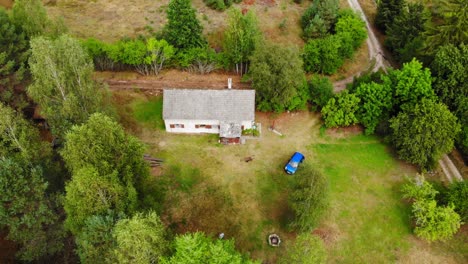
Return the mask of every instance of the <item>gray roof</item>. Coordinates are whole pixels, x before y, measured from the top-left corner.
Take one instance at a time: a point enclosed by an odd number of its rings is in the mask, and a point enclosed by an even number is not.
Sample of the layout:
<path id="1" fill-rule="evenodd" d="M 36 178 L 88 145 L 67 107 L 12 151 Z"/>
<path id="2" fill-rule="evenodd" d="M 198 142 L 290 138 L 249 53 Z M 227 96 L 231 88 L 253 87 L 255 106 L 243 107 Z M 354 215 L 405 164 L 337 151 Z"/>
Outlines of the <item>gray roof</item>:
<path id="1" fill-rule="evenodd" d="M 254 120 L 255 102 L 255 90 L 235 90 L 231 89 L 219 90 L 166 89 L 163 94 L 163 119 L 178 119 L 201 120 L 237 121 Z"/>

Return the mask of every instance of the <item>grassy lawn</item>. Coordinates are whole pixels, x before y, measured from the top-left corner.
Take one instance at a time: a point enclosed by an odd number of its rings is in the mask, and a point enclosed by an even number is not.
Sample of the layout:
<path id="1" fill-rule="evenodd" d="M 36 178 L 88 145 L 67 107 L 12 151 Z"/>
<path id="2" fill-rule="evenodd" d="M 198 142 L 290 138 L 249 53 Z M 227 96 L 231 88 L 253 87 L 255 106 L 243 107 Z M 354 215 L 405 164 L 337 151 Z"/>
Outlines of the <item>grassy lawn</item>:
<path id="1" fill-rule="evenodd" d="M 387 146 L 376 137 L 369 137 L 354 133 L 334 133 L 320 132 L 321 123 L 317 114 L 305 112 L 277 115 L 256 113 L 257 121 L 262 122 L 263 132 L 260 140 L 249 140 L 246 145 L 228 146 L 219 145 L 217 135 L 191 135 L 169 134 L 160 129 L 161 120 L 152 120 L 161 116 L 161 100 L 157 98 L 148 98 L 129 94 L 128 107 L 121 105 L 135 121 L 125 124 L 139 126 L 128 128 L 148 145 L 148 153 L 166 160 L 162 169 L 153 170 L 154 174 L 164 186 L 165 200 L 161 214 L 162 219 L 176 233 L 201 230 L 214 236 L 223 231 L 227 238 L 235 238 L 237 246 L 242 252 L 249 253 L 253 258 L 273 264 L 294 239 L 296 234 L 288 230 L 286 225 L 291 216 L 287 206 L 287 198 L 291 177 L 282 172 L 282 167 L 294 151 L 302 151 L 306 157 L 306 162 L 310 162 L 329 178 L 331 193 L 331 205 L 329 211 L 318 228 L 314 232 L 323 239 L 328 250 L 330 263 L 464 263 L 468 255 L 466 231 L 449 242 L 429 244 L 416 238 L 412 233 L 409 206 L 401 200 L 399 191 L 405 175 L 415 175 L 414 168 L 394 159 Z M 283 242 L 281 248 L 270 248 L 266 242 L 267 235 L 273 232 L 279 234 Z M 273 124 L 284 136 L 279 136 L 265 129 Z M 253 162 L 244 162 L 245 157 L 253 157 Z"/>

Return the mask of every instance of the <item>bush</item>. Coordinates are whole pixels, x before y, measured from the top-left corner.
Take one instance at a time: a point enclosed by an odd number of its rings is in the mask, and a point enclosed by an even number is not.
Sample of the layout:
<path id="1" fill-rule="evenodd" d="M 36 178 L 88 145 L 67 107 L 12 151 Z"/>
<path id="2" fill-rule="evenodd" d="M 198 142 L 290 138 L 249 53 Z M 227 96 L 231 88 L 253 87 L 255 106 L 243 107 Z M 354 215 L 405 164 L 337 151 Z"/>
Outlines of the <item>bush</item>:
<path id="1" fill-rule="evenodd" d="M 322 174 L 310 165 L 306 163 L 299 168 L 294 177 L 294 183 L 293 190 L 289 197 L 289 205 L 295 213 L 295 219 L 290 223 L 290 227 L 303 232 L 311 232 L 318 224 L 321 218 L 328 208 L 329 202 L 329 192 L 328 179 Z"/>
<path id="2" fill-rule="evenodd" d="M 313 72 L 318 73 L 331 74 L 335 73 L 338 69 L 343 64 L 344 60 L 340 53 L 341 43 L 341 38 L 336 35 L 330 35 L 324 38 L 311 40 L 305 45 L 304 50 L 303 58 L 304 62 L 304 68 L 306 72 Z"/>
<path id="3" fill-rule="evenodd" d="M 358 119 L 356 115 L 357 111 L 358 111 L 360 99 L 354 94 L 350 94 L 346 89 L 332 98 L 330 99 L 326 105 L 322 109 L 321 113 L 324 120 L 327 128 L 346 126 L 354 125 L 358 123 Z"/>
<path id="4" fill-rule="evenodd" d="M 206 74 L 218 69 L 222 62 L 221 54 L 216 53 L 213 49 L 206 47 L 202 48 L 195 48 L 184 50 L 178 53 L 175 59 L 177 64 L 182 68 L 187 70 L 191 72 L 202 74 Z"/>
<path id="5" fill-rule="evenodd" d="M 335 30 L 338 35 L 344 33 L 348 33 L 352 40 L 352 45 L 354 49 L 359 48 L 367 37 L 367 33 L 366 26 L 365 22 L 353 11 L 349 9 L 346 9 L 339 12 L 338 18 L 337 22 L 335 26 Z"/>
<path id="6" fill-rule="evenodd" d="M 435 197 L 438 192 L 432 185 L 426 181 L 423 176 L 419 176 L 403 186 L 403 196 L 404 198 L 413 200 L 412 208 L 413 216 L 416 226 L 414 231 L 417 236 L 429 241 L 444 240 L 451 238 L 458 230 L 461 224 L 460 217 L 454 210 L 454 205 L 444 206 L 438 206 Z M 464 199 L 466 200 L 466 195 Z"/>
<path id="7" fill-rule="evenodd" d="M 452 183 L 444 194 L 444 199 L 447 204 L 454 204 L 454 209 L 460 216 L 463 222 L 468 220 L 468 182 L 463 181 L 461 182 Z"/>
<path id="8" fill-rule="evenodd" d="M 333 90 L 333 86 L 329 78 L 327 77 L 313 76 L 309 82 L 308 81 L 308 86 L 310 94 L 311 101 L 314 105 L 312 110 L 321 110 L 334 95 Z"/>

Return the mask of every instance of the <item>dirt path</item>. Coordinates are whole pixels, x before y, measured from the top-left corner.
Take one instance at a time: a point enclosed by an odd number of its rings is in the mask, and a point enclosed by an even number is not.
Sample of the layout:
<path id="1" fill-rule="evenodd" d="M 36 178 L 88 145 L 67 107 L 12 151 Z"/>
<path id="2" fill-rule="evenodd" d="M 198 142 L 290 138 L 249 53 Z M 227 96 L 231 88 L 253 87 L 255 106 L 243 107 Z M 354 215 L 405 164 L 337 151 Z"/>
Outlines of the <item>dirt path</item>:
<path id="1" fill-rule="evenodd" d="M 350 7 L 358 13 L 365 22 L 368 33 L 368 37 L 366 41 L 368 48 L 370 61 L 370 65 L 368 66 L 368 70 L 375 72 L 382 68 L 386 73 L 386 68 L 389 64 L 385 58 L 383 54 L 384 54 L 383 49 L 376 36 L 358 1 L 356 0 L 348 0 Z M 359 76 L 361 72 L 334 83 L 334 91 L 338 92 L 346 88 L 347 84 L 352 82 L 354 77 Z"/>

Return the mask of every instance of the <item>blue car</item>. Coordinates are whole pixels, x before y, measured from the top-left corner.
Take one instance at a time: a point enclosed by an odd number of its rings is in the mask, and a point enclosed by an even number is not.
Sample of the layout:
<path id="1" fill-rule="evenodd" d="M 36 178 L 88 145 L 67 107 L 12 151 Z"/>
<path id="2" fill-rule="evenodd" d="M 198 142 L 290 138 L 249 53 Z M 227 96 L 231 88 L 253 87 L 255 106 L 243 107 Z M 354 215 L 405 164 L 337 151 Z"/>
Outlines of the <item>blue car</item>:
<path id="1" fill-rule="evenodd" d="M 294 174 L 296 171 L 300 162 L 301 164 L 305 158 L 304 155 L 298 152 L 295 152 L 292 156 L 288 163 L 286 165 L 284 169 L 285 169 L 286 173 L 290 174 Z"/>

